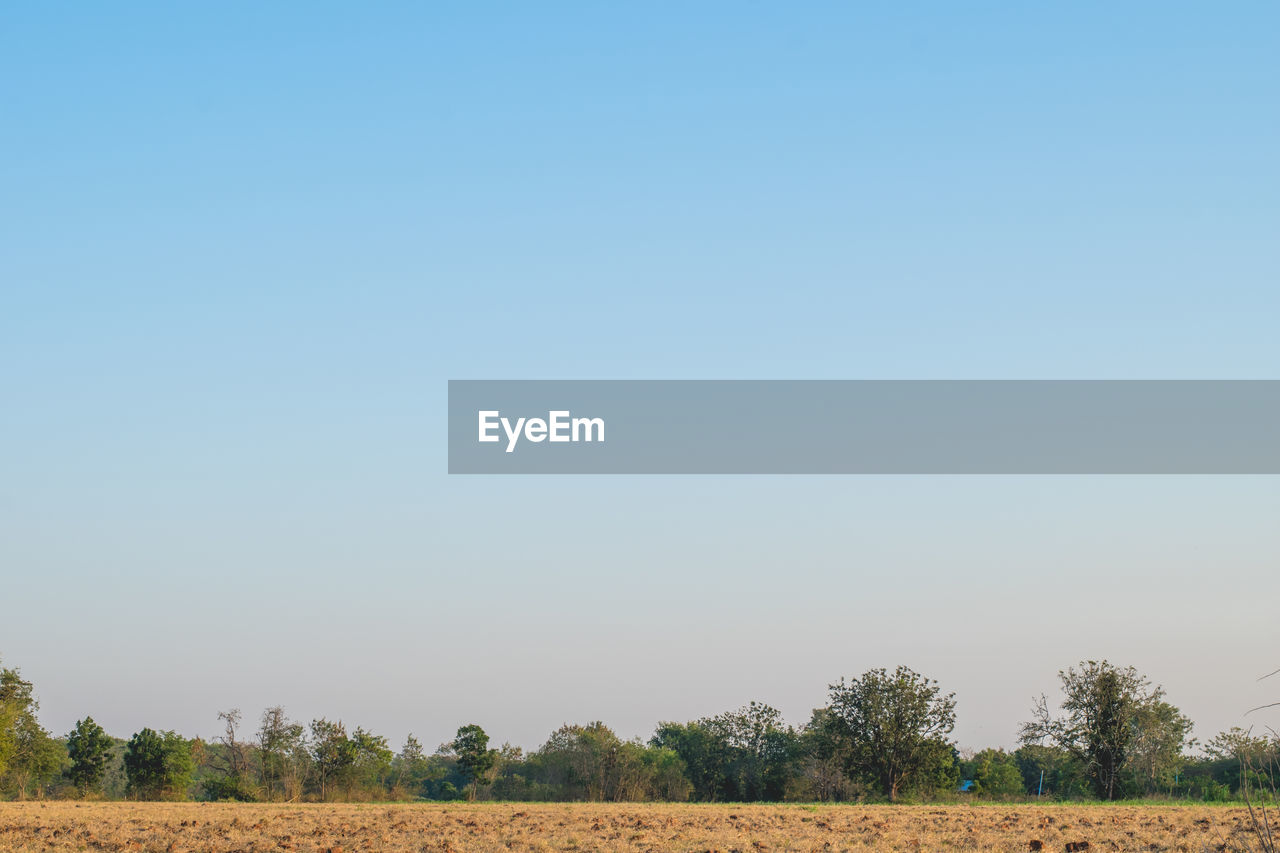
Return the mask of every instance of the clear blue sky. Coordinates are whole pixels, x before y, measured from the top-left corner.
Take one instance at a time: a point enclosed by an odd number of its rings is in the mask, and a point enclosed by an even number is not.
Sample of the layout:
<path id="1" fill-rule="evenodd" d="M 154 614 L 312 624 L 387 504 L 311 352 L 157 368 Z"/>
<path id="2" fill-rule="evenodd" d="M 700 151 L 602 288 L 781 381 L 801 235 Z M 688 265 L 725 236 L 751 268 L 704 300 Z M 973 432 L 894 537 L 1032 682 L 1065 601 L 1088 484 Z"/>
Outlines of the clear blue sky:
<path id="1" fill-rule="evenodd" d="M 534 747 L 560 723 L 604 719 L 625 736 L 649 734 L 658 719 L 688 719 L 763 699 L 800 724 L 838 677 L 905 662 L 958 692 L 961 745 L 1011 745 L 1036 693 L 1053 690 L 1057 670 L 1089 656 L 1135 665 L 1163 684 L 1207 738 L 1280 690 L 1254 678 L 1276 667 L 1277 478 L 450 478 L 444 473 L 447 378 L 1280 378 L 1279 10 L 1274 3 L 848 4 L 269 4 L 61 6 L 28 2 L 0 11 L 0 654 L 36 683 L 45 722 L 59 734 L 89 713 L 119 736 L 149 725 L 209 736 L 219 709 L 281 704 L 303 721 L 323 715 L 434 745 L 474 721 L 496 738 Z"/>

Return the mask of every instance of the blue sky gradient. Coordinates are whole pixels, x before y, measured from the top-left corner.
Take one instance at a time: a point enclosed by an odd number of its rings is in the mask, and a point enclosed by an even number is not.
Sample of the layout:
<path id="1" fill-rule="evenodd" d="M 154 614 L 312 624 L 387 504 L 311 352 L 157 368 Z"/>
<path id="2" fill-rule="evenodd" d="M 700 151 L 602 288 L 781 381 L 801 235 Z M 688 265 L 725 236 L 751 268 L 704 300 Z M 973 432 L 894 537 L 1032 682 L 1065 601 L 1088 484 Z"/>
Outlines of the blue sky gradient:
<path id="1" fill-rule="evenodd" d="M 1277 666 L 1274 619 L 1280 483 L 1270 477 L 450 478 L 444 473 L 447 378 L 1279 378 L 1280 120 L 1274 3 L 729 5 L 224 4 L 202 8 L 143 3 L 98 8 L 19 4 L 0 12 L 0 563 L 5 587 L 0 654 L 36 682 L 45 722 L 60 734 L 87 713 L 121 736 L 148 725 L 210 735 L 219 709 L 284 704 L 296 718 L 339 717 L 400 739 L 408 730 L 435 744 L 468 721 L 530 748 L 561 723 L 603 718 L 625 736 L 763 699 L 800 724 L 835 679 L 905 662 L 958 691 L 960 743 L 1010 746 L 1035 694 L 1053 689 L 1055 671 L 1091 656 L 1135 665 L 1165 685 L 1205 738 L 1243 717 L 1278 691 L 1253 679 Z"/>

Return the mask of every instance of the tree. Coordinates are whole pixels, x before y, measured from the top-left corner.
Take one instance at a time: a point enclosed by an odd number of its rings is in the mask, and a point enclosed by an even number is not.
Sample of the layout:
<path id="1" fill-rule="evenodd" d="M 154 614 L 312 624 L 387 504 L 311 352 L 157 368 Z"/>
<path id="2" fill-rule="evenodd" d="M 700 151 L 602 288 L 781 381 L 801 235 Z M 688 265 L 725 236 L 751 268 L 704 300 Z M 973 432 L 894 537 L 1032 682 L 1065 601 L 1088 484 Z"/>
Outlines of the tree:
<path id="1" fill-rule="evenodd" d="M 16 750 L 9 769 L 8 780 L 18 799 L 25 799 L 29 792 L 34 792 L 38 797 L 42 797 L 46 785 L 60 775 L 66 757 L 65 748 L 38 723 L 33 715 L 24 715 L 19 721 L 16 730 Z"/>
<path id="2" fill-rule="evenodd" d="M 410 733 L 407 737 L 401 751 L 393 760 L 392 790 L 394 798 L 401 798 L 406 794 L 417 796 L 427 796 L 429 783 L 440 780 L 444 772 L 425 753 L 420 741 Z"/>
<path id="3" fill-rule="evenodd" d="M 245 744 L 238 740 L 237 733 L 242 717 L 238 707 L 230 710 L 218 713 L 218 718 L 225 723 L 224 735 L 219 739 L 225 748 L 227 759 L 227 773 L 229 777 L 238 782 L 244 779 L 248 770 L 248 763 L 245 753 Z"/>
<path id="4" fill-rule="evenodd" d="M 65 754 L 62 748 L 39 723 L 36 714 L 39 706 L 34 696 L 31 682 L 24 680 L 16 669 L 0 669 L 0 774 L 5 784 L 20 799 L 24 799 L 33 787 L 41 795 L 45 784 L 59 773 Z"/>
<path id="5" fill-rule="evenodd" d="M 1219 733 L 1204 743 L 1204 753 L 1213 760 L 1230 760 L 1240 763 L 1260 764 L 1280 746 L 1275 738 L 1270 738 L 1253 735 L 1252 730 L 1246 730 L 1239 727 L 1233 727 Z"/>
<path id="6" fill-rule="evenodd" d="M 239 740 L 237 733 L 242 717 L 239 708 L 217 713 L 225 725 L 224 734 L 218 740 L 222 750 L 210 753 L 217 758 L 216 767 L 220 774 L 206 779 L 204 785 L 206 796 L 213 800 L 233 800 L 247 802 L 255 801 L 257 796 L 250 774 L 250 769 L 246 750 L 247 744 Z"/>
<path id="7" fill-rule="evenodd" d="M 22 679 L 18 670 L 0 667 L 0 775 L 4 775 L 19 752 L 20 730 L 28 717 L 33 717 L 38 705 L 33 695 L 31 682 Z"/>
<path id="8" fill-rule="evenodd" d="M 496 750 L 488 749 L 489 737 L 479 725 L 471 724 L 459 727 L 451 747 L 457 758 L 458 766 L 470 782 L 469 799 L 474 801 L 479 785 L 495 765 L 497 758 Z"/>
<path id="9" fill-rule="evenodd" d="M 65 774 L 82 797 L 100 789 L 113 746 L 113 741 L 90 716 L 78 722 L 67 738 L 67 749 L 71 764 Z"/>
<path id="10" fill-rule="evenodd" d="M 1048 741 L 1064 749 L 1082 764 L 1098 799 L 1112 800 L 1122 794 L 1121 775 L 1129 758 L 1147 748 L 1156 758 L 1157 771 L 1160 755 L 1180 754 L 1190 724 L 1174 707 L 1163 702 L 1164 689 L 1153 685 L 1132 667 L 1120 668 L 1105 661 L 1086 661 L 1059 674 L 1064 696 L 1061 716 L 1053 717 L 1043 694 L 1033 707 L 1033 719 L 1021 727 L 1020 739 L 1025 745 Z"/>
<path id="11" fill-rule="evenodd" d="M 353 780 L 369 791 L 386 791 L 392 766 L 393 754 L 385 737 L 373 734 L 358 727 L 352 735 L 352 741 L 355 751 Z"/>
<path id="12" fill-rule="evenodd" d="M 1022 744 L 1013 754 L 1022 777 L 1024 787 L 1029 794 L 1059 798 L 1082 798 L 1087 796 L 1090 786 L 1082 764 L 1068 751 L 1052 744 Z"/>
<path id="13" fill-rule="evenodd" d="M 701 721 L 725 745 L 728 759 L 725 775 L 730 785 L 732 798 L 739 801 L 780 800 L 784 797 L 798 751 L 798 737 L 793 729 L 784 722 L 778 710 L 766 704 L 751 701 L 747 706 Z"/>
<path id="14" fill-rule="evenodd" d="M 853 763 L 849 739 L 845 736 L 843 723 L 834 716 L 829 708 L 816 708 L 801 735 L 801 752 L 804 757 L 801 769 L 802 780 L 806 787 L 806 798 L 827 802 L 853 800 L 859 795 L 858 786 L 849 776 L 848 769 Z"/>
<path id="15" fill-rule="evenodd" d="M 1132 778 L 1134 789 L 1146 795 L 1154 794 L 1163 789 L 1171 789 L 1186 760 L 1183 754 L 1193 723 L 1175 707 L 1164 701 L 1156 700 L 1139 707 L 1134 722 L 1135 733 L 1124 766 Z"/>
<path id="16" fill-rule="evenodd" d="M 724 798 L 729 763 L 728 746 L 719 734 L 703 721 L 695 721 L 685 724 L 670 722 L 660 723 L 650 742 L 651 747 L 671 750 L 682 760 L 694 799 L 703 802 L 715 802 Z"/>
<path id="17" fill-rule="evenodd" d="M 704 801 L 735 801 L 782 800 L 786 794 L 800 750 L 800 736 L 782 720 L 780 712 L 766 704 L 753 701 L 741 708 L 685 724 L 665 722 L 660 724 L 650 742 L 651 746 L 673 750 L 683 762 L 695 798 Z"/>
<path id="18" fill-rule="evenodd" d="M 302 793 L 302 784 L 309 759 L 305 742 L 305 729 L 302 724 L 289 720 L 282 707 L 274 706 L 264 710 L 257 739 L 260 778 L 267 802 L 280 797 L 291 800 L 297 799 Z"/>
<path id="19" fill-rule="evenodd" d="M 162 799 L 186 799 L 193 769 L 190 743 L 172 731 L 155 732 L 147 727 L 132 736 L 126 746 L 124 757 L 128 793 L 136 798 L 149 800 Z"/>
<path id="20" fill-rule="evenodd" d="M 1001 749 L 984 749 L 976 754 L 966 765 L 966 777 L 973 780 L 972 792 L 976 795 L 995 797 L 1011 797 L 1025 794 L 1024 780 L 1015 757 Z"/>
<path id="21" fill-rule="evenodd" d="M 624 740 L 602 722 L 597 721 L 584 725 L 565 725 L 553 732 L 542 746 L 523 760 L 519 750 L 506 744 L 499 752 L 501 775 L 496 781 L 491 793 L 504 797 L 602 802 L 635 802 L 657 799 L 683 801 L 688 799 L 691 787 L 684 773 L 684 763 L 673 749 L 641 743 L 638 739 Z"/>
<path id="22" fill-rule="evenodd" d="M 687 776 L 685 763 L 674 750 L 660 747 L 650 746 L 643 749 L 641 756 L 648 776 L 647 783 L 654 799 L 671 802 L 683 802 L 688 801 L 692 792 L 692 786 Z"/>
<path id="23" fill-rule="evenodd" d="M 890 801 L 896 801 L 905 784 L 930 780 L 941 770 L 939 763 L 945 761 L 944 749 L 951 748 L 945 737 L 955 728 L 955 694 L 941 694 L 937 683 L 901 665 L 892 675 L 882 668 L 868 671 L 861 678 L 830 685 L 830 712 L 843 737 L 847 739 L 851 774 L 862 774 L 874 781 Z"/>
<path id="24" fill-rule="evenodd" d="M 322 718 L 311 723 L 311 752 L 319 784 L 320 799 L 324 801 L 334 785 L 349 786 L 349 778 L 356 759 L 357 748 L 354 742 L 347 736 L 344 724 L 340 721 L 332 722 Z"/>
<path id="25" fill-rule="evenodd" d="M 649 773 L 643 758 L 644 747 L 636 743 L 624 741 L 600 720 L 584 725 L 565 725 L 552 733 L 544 745 L 530 758 L 529 767 L 531 774 L 559 799 L 600 802 L 633 801 L 647 799 L 650 794 Z"/>

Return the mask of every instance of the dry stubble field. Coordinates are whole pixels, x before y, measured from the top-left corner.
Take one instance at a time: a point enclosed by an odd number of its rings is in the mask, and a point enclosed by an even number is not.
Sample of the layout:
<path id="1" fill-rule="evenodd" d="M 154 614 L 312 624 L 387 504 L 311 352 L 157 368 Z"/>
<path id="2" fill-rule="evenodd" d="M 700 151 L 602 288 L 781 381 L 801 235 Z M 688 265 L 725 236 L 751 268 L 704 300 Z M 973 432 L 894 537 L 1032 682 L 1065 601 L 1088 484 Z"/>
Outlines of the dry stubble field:
<path id="1" fill-rule="evenodd" d="M 205 852 L 328 851 L 332 853 L 455 851 L 738 851 L 940 850 L 1087 851 L 1145 850 L 1194 851 L 1237 849 L 1250 820 L 1242 808 L 1162 806 L 803 806 L 539 804 L 297 805 L 30 802 L 0 804 L 0 851 L 106 851 Z"/>

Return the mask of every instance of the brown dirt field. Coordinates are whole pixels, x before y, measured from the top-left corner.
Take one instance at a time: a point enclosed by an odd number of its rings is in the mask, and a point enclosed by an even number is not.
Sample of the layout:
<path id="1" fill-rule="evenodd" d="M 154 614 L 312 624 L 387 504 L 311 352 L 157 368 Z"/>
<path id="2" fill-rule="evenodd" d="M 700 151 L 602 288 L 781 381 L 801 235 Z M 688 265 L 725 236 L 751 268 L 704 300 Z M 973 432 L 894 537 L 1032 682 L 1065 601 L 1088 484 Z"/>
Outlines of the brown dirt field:
<path id="1" fill-rule="evenodd" d="M 29 802 L 0 804 L 0 851 L 152 851 L 158 853 L 325 851 L 329 853 L 475 851 L 733 851 L 949 850 L 1064 851 L 1216 851 L 1241 848 L 1250 819 L 1242 808 L 1178 806 L 963 805 L 949 806 L 788 806 L 625 804 L 419 804 L 409 805 L 327 804 L 285 805 Z"/>

